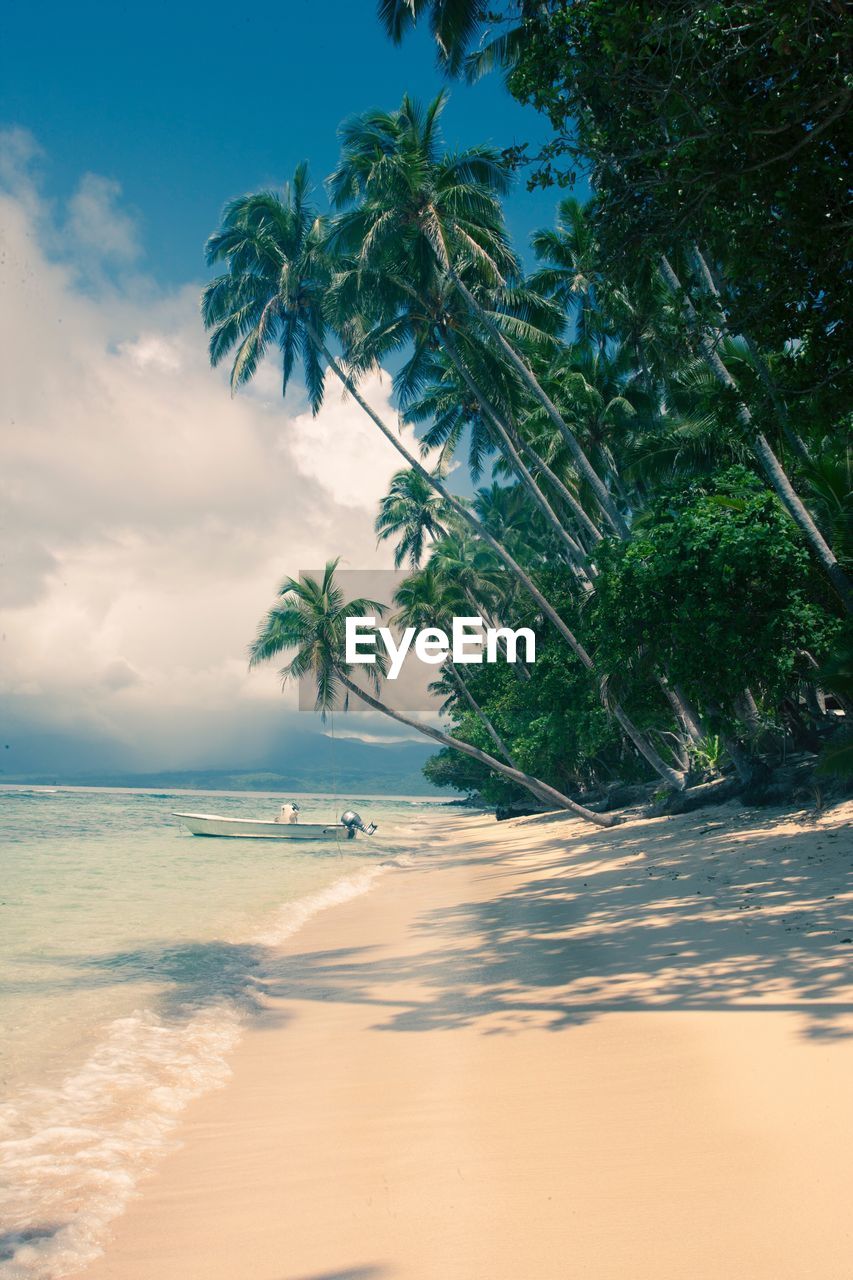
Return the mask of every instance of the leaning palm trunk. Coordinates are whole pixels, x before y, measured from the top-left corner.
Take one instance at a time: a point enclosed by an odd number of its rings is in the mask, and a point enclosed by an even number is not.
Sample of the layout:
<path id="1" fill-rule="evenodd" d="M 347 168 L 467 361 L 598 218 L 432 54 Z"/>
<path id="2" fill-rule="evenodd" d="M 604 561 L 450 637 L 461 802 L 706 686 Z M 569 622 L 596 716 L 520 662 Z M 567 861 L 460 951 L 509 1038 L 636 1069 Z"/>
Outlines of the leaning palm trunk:
<path id="1" fill-rule="evenodd" d="M 518 446 L 521 453 L 528 461 L 533 474 L 541 473 L 554 487 L 558 495 L 567 506 L 578 526 L 578 538 L 582 541 L 582 529 L 594 546 L 603 540 L 603 535 L 565 484 L 534 448 L 518 436 Z"/>
<path id="2" fill-rule="evenodd" d="M 465 597 L 474 609 L 474 614 L 482 616 L 487 626 L 494 631 L 499 631 L 498 624 L 487 608 L 483 604 L 478 602 L 471 591 L 466 588 L 464 592 Z M 530 670 L 521 658 L 517 657 L 516 663 L 512 664 L 512 669 L 521 682 L 530 681 L 531 675 Z M 498 645 L 508 663 L 509 652 L 507 642 L 503 635 L 498 635 Z"/>
<path id="3" fill-rule="evenodd" d="M 485 728 L 500 753 L 511 766 L 516 767 L 512 755 L 490 719 L 475 699 L 463 677 L 459 673 L 452 661 L 447 664 L 448 673 L 463 699 Z"/>
<path id="4" fill-rule="evenodd" d="M 753 339 L 747 332 L 740 332 L 749 352 L 754 366 L 778 417 L 786 439 L 803 463 L 812 463 L 811 454 L 804 440 L 791 426 L 787 409 L 772 376 L 766 360 Z M 723 303 L 720 286 L 698 245 L 693 244 L 691 251 L 691 257 L 695 268 L 709 295 L 713 300 L 720 322 L 721 336 L 728 328 L 728 322 Z"/>
<path id="5" fill-rule="evenodd" d="M 411 728 L 444 746 L 469 756 L 500 775 L 522 786 L 538 798 L 552 804 L 556 807 L 568 810 L 587 821 L 601 827 L 612 827 L 618 820 L 614 815 L 598 814 L 577 803 L 539 779 L 532 777 L 484 752 L 472 745 L 454 738 L 438 729 L 418 721 L 388 706 L 355 684 L 341 667 L 336 667 L 336 673 L 344 686 L 353 694 L 371 708 Z"/>
<path id="6" fill-rule="evenodd" d="M 475 398 L 500 439 L 519 478 L 544 516 L 547 523 L 566 549 L 579 581 L 585 591 L 591 592 L 592 585 L 586 566 L 586 557 L 582 548 L 566 530 L 525 464 L 512 438 L 512 434 L 508 426 L 493 408 L 466 367 L 449 332 L 445 332 L 440 335 L 452 363 Z"/>
<path id="7" fill-rule="evenodd" d="M 698 347 L 707 366 L 719 384 L 736 395 L 736 418 L 745 431 L 752 435 L 752 447 L 772 488 L 792 519 L 797 524 L 826 575 L 839 596 L 847 613 L 853 613 L 853 590 L 844 572 L 804 504 L 794 490 L 789 478 L 764 434 L 756 429 L 750 410 L 742 398 L 736 381 L 724 363 L 711 339 L 703 327 L 693 304 L 665 255 L 660 262 L 662 276 L 674 296 L 680 299 L 684 314 L 696 336 Z"/>
<path id="8" fill-rule="evenodd" d="M 494 552 L 521 584 L 589 672 L 594 672 L 594 662 L 584 647 L 530 577 L 501 544 L 469 510 L 417 459 L 408 451 L 400 439 L 383 421 L 358 392 L 352 379 L 341 367 L 312 325 L 306 324 L 307 331 L 317 350 L 322 353 L 329 367 L 342 384 L 389 442 L 462 520 L 471 526 L 475 532 Z M 607 701 L 604 683 L 599 682 L 599 692 L 603 705 L 614 717 L 639 752 L 664 781 L 681 791 L 686 786 L 686 775 L 668 765 L 618 704 Z"/>
<path id="9" fill-rule="evenodd" d="M 472 312 L 492 336 L 533 395 L 543 407 L 565 442 L 578 468 L 589 484 L 602 511 L 615 531 L 623 537 L 627 532 L 627 524 L 615 505 L 606 487 L 575 436 L 525 360 L 521 357 L 488 313 L 451 268 L 448 275 Z"/>
<path id="10" fill-rule="evenodd" d="M 523 462 L 515 446 L 513 430 L 489 403 L 484 393 L 465 366 L 449 332 L 441 335 L 451 360 L 502 440 L 516 470 L 549 519 L 549 523 L 559 531 L 567 541 L 574 561 L 578 553 L 583 556 L 581 549 L 563 530 L 558 519 Z M 694 741 L 700 741 L 703 736 L 698 716 L 686 703 L 680 691 L 670 687 L 665 677 L 658 675 L 656 679 L 675 714 L 677 723 L 682 723 Z M 597 576 L 596 566 L 587 558 L 582 558 L 576 567 L 581 585 L 589 595 L 594 591 L 593 579 Z M 534 452 L 536 461 L 554 481 L 558 479 Z M 629 535 L 627 528 L 619 536 L 622 541 L 628 541 Z"/>

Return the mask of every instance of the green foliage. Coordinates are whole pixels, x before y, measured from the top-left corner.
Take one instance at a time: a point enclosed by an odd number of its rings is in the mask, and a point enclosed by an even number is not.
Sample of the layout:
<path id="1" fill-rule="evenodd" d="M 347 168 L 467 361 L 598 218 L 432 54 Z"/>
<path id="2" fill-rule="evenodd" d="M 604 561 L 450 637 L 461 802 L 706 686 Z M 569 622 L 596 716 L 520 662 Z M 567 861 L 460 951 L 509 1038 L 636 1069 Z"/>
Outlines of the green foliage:
<path id="1" fill-rule="evenodd" d="M 840 633 L 829 657 L 823 666 L 820 676 L 826 687 L 846 708 L 849 716 L 853 703 L 853 627 L 847 625 Z M 826 776 L 835 776 L 847 779 L 853 778 L 853 728 L 845 721 L 821 754 L 818 771 Z"/>
<path id="2" fill-rule="evenodd" d="M 212 363 L 231 357 L 233 391 L 252 379 L 266 354 L 280 360 L 285 389 L 300 361 L 313 410 L 319 410 L 329 367 L 406 461 L 380 505 L 375 531 L 413 571 L 395 595 L 398 621 L 447 627 L 452 615 L 479 613 L 490 623 L 533 626 L 539 638 L 534 666 L 443 667 L 434 685 L 454 736 L 401 717 L 445 746 L 425 770 L 436 784 L 505 804 L 544 783 L 568 795 L 615 780 L 662 779 L 681 786 L 691 766 L 712 774 L 791 743 L 817 752 L 834 724 L 821 708 L 819 680 L 849 709 L 849 640 L 840 640 L 839 603 L 850 561 L 853 506 L 845 337 L 841 119 L 851 90 L 841 68 L 840 5 L 692 0 L 507 0 L 494 14 L 473 0 L 380 0 L 383 20 L 396 40 L 419 17 L 429 20 L 445 67 L 475 73 L 502 63 L 515 95 L 547 114 L 555 130 L 532 181 L 562 185 L 582 165 L 595 181 L 594 201 L 562 200 L 554 227 L 534 236 L 537 271 L 526 279 L 506 229 L 501 202 L 511 180 L 508 157 L 487 146 L 446 152 L 438 128 L 446 94 L 423 107 L 406 95 L 396 110 L 369 110 L 341 126 L 341 160 L 327 183 L 328 215 L 311 206 L 304 165 L 281 196 L 265 191 L 232 201 L 208 247 L 209 261 L 227 264 L 202 297 Z M 286 583 L 253 648 L 254 661 L 295 650 L 283 674 L 315 677 L 321 714 L 351 685 L 339 656 L 344 612 L 330 564 L 321 582 Z M 399 416 L 420 428 L 421 463 L 359 396 L 356 384 L 370 369 L 392 363 Z M 444 482 L 462 451 L 477 492 L 458 501 Z M 850 744 L 835 735 L 824 767 L 847 769 Z M 678 279 L 696 308 L 687 318 Z"/>
<path id="3" fill-rule="evenodd" d="M 700 768 L 714 772 L 718 770 L 724 757 L 724 748 L 719 734 L 709 734 L 693 745 L 692 754 Z"/>
<path id="4" fill-rule="evenodd" d="M 629 277 L 632 261 L 662 251 L 672 254 L 697 239 L 714 260 L 725 263 L 736 323 L 773 348 L 790 338 L 814 346 L 816 359 L 832 367 L 839 343 L 833 328 L 846 321 L 850 274 L 845 205 L 849 182 L 846 134 L 850 103 L 848 18 L 844 6 L 803 0 L 725 0 L 656 0 L 641 4 L 596 0 L 556 0 L 520 5 L 524 16 L 509 82 L 513 94 L 548 115 L 555 133 L 538 169 L 537 182 L 562 181 L 580 166 L 591 170 L 598 200 L 597 222 L 613 272 Z"/>
<path id="5" fill-rule="evenodd" d="M 625 671 L 636 665 L 640 654 L 652 651 L 673 679 L 701 704 L 728 708 L 747 686 L 775 701 L 804 673 L 802 650 L 825 655 L 839 626 L 831 611 L 832 606 L 789 519 L 754 474 L 741 466 L 654 499 L 628 543 L 610 544 L 600 552 L 601 569 L 593 609 L 597 649 L 610 669 Z"/>

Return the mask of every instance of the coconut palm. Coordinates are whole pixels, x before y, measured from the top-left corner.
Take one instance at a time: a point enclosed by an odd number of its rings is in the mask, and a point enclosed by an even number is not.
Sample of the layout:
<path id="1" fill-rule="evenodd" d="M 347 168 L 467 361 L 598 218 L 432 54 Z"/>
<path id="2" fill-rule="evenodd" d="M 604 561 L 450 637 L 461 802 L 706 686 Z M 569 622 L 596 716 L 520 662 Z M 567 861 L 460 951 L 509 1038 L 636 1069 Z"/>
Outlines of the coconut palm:
<path id="1" fill-rule="evenodd" d="M 235 390 L 253 377 L 263 357 L 275 343 L 282 352 L 283 393 L 287 389 L 300 355 L 314 412 L 319 410 L 323 395 L 322 360 L 394 449 L 462 522 L 467 524 L 514 574 L 585 665 L 592 662 L 579 642 L 527 572 L 485 528 L 470 509 L 446 488 L 442 480 L 409 452 L 400 437 L 360 395 L 354 374 L 331 352 L 325 338 L 323 299 L 328 288 L 332 262 L 325 227 L 307 201 L 307 174 L 302 165 L 282 197 L 269 192 L 239 198 L 226 208 L 222 229 L 208 241 L 208 261 L 227 261 L 229 270 L 209 283 L 202 296 L 202 315 L 209 330 L 211 363 L 217 364 L 234 350 L 231 383 Z"/>
<path id="2" fill-rule="evenodd" d="M 494 366 L 476 383 L 470 349 L 478 344 L 470 324 L 459 324 L 457 286 L 460 276 L 500 286 L 501 323 L 519 339 L 543 338 L 562 316 L 514 279 L 511 289 L 504 284 L 504 276 L 517 277 L 518 265 L 506 239 L 498 196 L 507 188 L 507 172 L 497 152 L 481 146 L 458 154 L 441 154 L 438 121 L 445 99 L 441 94 L 425 111 L 406 96 L 397 112 L 371 111 L 343 125 L 341 162 L 327 184 L 334 204 L 348 207 L 332 223 L 331 240 L 351 258 L 351 266 L 337 274 L 332 291 L 340 324 L 348 335 L 352 352 L 363 365 L 376 364 L 408 342 L 412 352 L 394 378 L 394 389 L 403 411 L 435 371 L 435 347 L 441 347 L 460 375 L 466 397 L 472 395 L 500 448 L 505 452 L 582 576 L 584 552 L 560 522 L 522 457 L 523 447 L 496 406 L 496 383 L 506 371 Z M 548 469 L 540 458 L 536 469 Z"/>
<path id="3" fill-rule="evenodd" d="M 518 282 L 518 265 L 505 236 L 498 197 L 505 192 L 510 181 L 506 165 L 497 152 L 481 146 L 457 155 L 441 155 L 438 119 L 447 99 L 442 92 L 424 111 L 406 95 L 396 113 L 370 111 L 347 122 L 341 131 L 342 147 L 340 162 L 327 185 L 334 205 L 347 211 L 335 219 L 334 236 L 359 258 L 360 267 L 373 267 L 397 281 L 413 280 L 422 294 L 436 290 L 436 277 L 444 288 L 451 284 L 473 317 L 494 342 L 530 392 L 545 408 L 567 445 L 608 520 L 618 532 L 624 529 L 624 521 L 583 449 L 537 379 L 530 362 L 507 335 L 517 343 L 547 334 L 510 310 L 496 314 L 492 306 L 495 288 Z"/>
<path id="4" fill-rule="evenodd" d="M 288 649 L 297 649 L 281 675 L 288 680 L 312 680 L 315 687 L 315 709 L 323 721 L 342 701 L 342 683 L 338 668 L 338 657 L 345 649 L 346 620 L 350 617 L 382 616 L 387 608 L 380 602 L 362 596 L 346 602 L 334 576 L 338 560 L 328 561 L 320 579 L 305 574 L 297 580 L 287 578 L 279 591 L 280 603 L 268 613 L 250 650 L 250 665 L 255 666 Z M 378 690 L 385 667 L 381 648 L 377 646 L 376 663 L 365 667 L 368 678 Z M 361 628 L 364 635 L 377 633 L 365 624 Z"/>
<path id="5" fill-rule="evenodd" d="M 465 607 L 465 602 L 457 584 L 443 579 L 432 564 L 407 578 L 399 587 L 393 598 L 398 610 L 391 621 L 402 627 L 413 626 L 417 629 L 434 627 L 450 631 L 454 617 L 462 613 Z M 449 655 L 441 667 L 446 680 L 434 682 L 430 687 L 434 692 L 445 691 L 445 683 L 455 697 L 463 702 L 481 722 L 501 755 L 509 764 L 515 767 L 510 751 L 491 720 L 477 702 L 462 672 Z"/>
<path id="6" fill-rule="evenodd" d="M 730 399 L 739 426 L 758 460 L 769 485 L 797 527 L 848 614 L 853 613 L 853 586 L 834 552 L 793 485 L 790 478 L 751 409 L 737 379 L 718 352 L 719 318 L 708 322 L 699 311 L 671 261 L 663 254 L 657 264 L 661 277 L 683 313 L 699 353 L 718 385 Z M 467 57 L 473 57 L 472 75 L 499 65 L 511 69 L 515 54 L 524 45 L 524 24 L 504 30 L 478 54 L 470 55 L 477 36 L 483 36 L 489 22 L 489 10 L 477 0 L 379 0 L 379 16 L 389 34 L 397 42 L 421 18 L 428 19 L 442 64 L 453 74 L 463 69 Z M 555 405 L 536 379 L 534 371 L 492 322 L 484 320 L 492 335 L 561 433 L 567 430 Z M 698 246 L 690 243 L 684 246 L 699 279 L 699 291 L 719 302 L 718 290 L 707 269 L 707 263 Z M 463 282 L 459 288 L 475 315 L 480 304 Z M 587 476 L 599 502 L 606 501 L 606 489 L 600 494 L 591 476 Z M 603 507 L 612 524 L 615 515 Z"/>
<path id="7" fill-rule="evenodd" d="M 445 535 L 453 515 L 444 505 L 433 489 L 415 470 L 403 469 L 393 476 L 387 493 L 381 500 L 375 528 L 381 542 L 394 537 L 398 538 L 394 556 L 394 567 L 399 569 L 406 559 L 414 570 L 421 564 L 427 543 Z"/>
<path id="8" fill-rule="evenodd" d="M 326 328 L 322 306 L 329 275 L 329 262 L 323 246 L 323 224 L 309 200 L 308 166 L 300 164 L 281 195 L 269 190 L 240 197 L 226 205 L 220 229 L 207 241 L 206 255 L 209 266 L 227 261 L 228 269 L 204 288 L 201 307 L 204 324 L 211 332 L 209 343 L 211 363 L 216 365 L 233 352 L 230 382 L 233 393 L 250 381 L 273 343 L 280 352 L 284 393 L 300 359 L 312 409 L 316 414 L 322 403 L 325 382 L 321 359 Z"/>
<path id="9" fill-rule="evenodd" d="M 280 672 L 283 680 L 312 678 L 316 688 L 315 706 L 321 715 L 327 715 L 348 696 L 445 746 L 467 755 L 537 796 L 598 826 L 609 827 L 616 821 L 612 815 L 598 814 L 581 806 L 540 779 L 534 778 L 466 742 L 459 740 L 384 703 L 378 696 L 383 671 L 379 663 L 367 667 L 377 696 L 355 682 L 345 661 L 345 627 L 346 617 L 381 613 L 382 605 L 363 599 L 347 602 L 335 580 L 336 559 L 327 563 L 321 578 L 285 579 L 279 591 L 277 604 L 264 617 L 250 651 L 250 665 L 255 666 L 283 653 L 293 653 Z"/>
<path id="10" fill-rule="evenodd" d="M 575 321 L 575 345 L 601 347 L 607 339 L 607 324 L 598 304 L 597 289 L 599 274 L 598 246 L 585 206 L 574 197 L 565 197 L 558 205 L 555 227 L 537 230 L 531 238 L 531 246 L 538 260 L 544 263 L 531 277 L 530 285 L 546 296 L 554 298 Z"/>

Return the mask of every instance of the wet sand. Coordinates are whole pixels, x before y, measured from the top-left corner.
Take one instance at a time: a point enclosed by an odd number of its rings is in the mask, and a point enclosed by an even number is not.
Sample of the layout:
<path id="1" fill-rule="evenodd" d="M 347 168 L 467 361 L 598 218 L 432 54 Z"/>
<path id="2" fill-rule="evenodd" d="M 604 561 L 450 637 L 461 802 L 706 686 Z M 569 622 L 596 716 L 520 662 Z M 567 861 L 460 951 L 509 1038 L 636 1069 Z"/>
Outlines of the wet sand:
<path id="1" fill-rule="evenodd" d="M 315 917 L 275 955 L 260 984 L 258 1014 L 234 1056 L 231 1082 L 191 1106 L 179 1129 L 179 1143 L 145 1182 L 85 1280 L 596 1280 L 848 1280 L 853 1252 L 853 833 L 853 803 L 817 817 L 728 807 L 598 831 L 564 817 L 506 822 L 446 812 L 425 819 L 429 849 L 410 865 L 389 869 L 370 893 Z"/>

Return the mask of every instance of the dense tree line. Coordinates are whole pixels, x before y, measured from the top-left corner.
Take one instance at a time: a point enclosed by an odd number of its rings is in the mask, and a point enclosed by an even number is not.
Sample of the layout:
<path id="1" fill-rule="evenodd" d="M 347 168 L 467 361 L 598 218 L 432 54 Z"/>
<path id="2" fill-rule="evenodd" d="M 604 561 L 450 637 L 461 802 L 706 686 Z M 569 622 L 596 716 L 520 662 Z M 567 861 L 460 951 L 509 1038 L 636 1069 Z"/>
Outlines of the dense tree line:
<path id="1" fill-rule="evenodd" d="M 536 270 L 526 274 L 506 232 L 501 202 L 524 155 L 480 147 L 448 153 L 439 133 L 444 94 L 424 108 L 406 97 L 396 111 L 369 110 L 341 126 L 341 161 L 326 183 L 329 212 L 316 210 L 304 166 L 283 193 L 262 192 L 232 201 L 208 247 L 209 262 L 225 266 L 204 292 L 203 307 L 214 364 L 229 356 L 235 390 L 275 350 L 286 386 L 299 365 L 315 412 L 331 375 L 342 383 L 404 462 L 379 510 L 376 529 L 408 571 L 391 608 L 401 625 L 442 626 L 454 615 L 478 613 L 491 624 L 533 625 L 541 641 L 535 665 L 443 666 L 436 684 L 448 729 L 419 724 L 383 702 L 381 663 L 371 689 L 355 681 L 343 658 L 344 620 L 377 602 L 343 600 L 331 563 L 320 581 L 286 580 L 252 650 L 254 662 L 288 652 L 287 675 L 316 677 L 321 713 L 349 694 L 421 730 L 443 747 L 426 768 L 432 781 L 499 802 L 531 794 L 605 823 L 583 798 L 610 782 L 653 779 L 675 793 L 727 770 L 753 788 L 786 753 L 828 749 L 835 768 L 847 768 L 843 735 L 849 704 L 851 469 L 842 280 L 839 128 L 847 98 L 835 71 L 842 29 L 832 5 L 786 6 L 787 21 L 774 27 L 775 5 L 517 3 L 496 14 L 462 0 L 383 0 L 379 10 L 395 38 L 416 18 L 431 22 L 447 69 L 474 75 L 501 63 L 513 93 L 549 114 L 555 139 L 535 163 L 532 181 L 561 183 L 580 162 L 593 174 L 595 197 L 586 205 L 562 197 L 554 224 L 533 236 Z M 421 429 L 418 457 L 357 389 L 365 372 L 391 361 L 399 416 Z M 470 501 L 446 483 L 450 463 L 462 459 L 478 489 Z"/>

